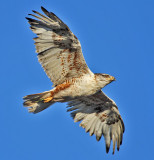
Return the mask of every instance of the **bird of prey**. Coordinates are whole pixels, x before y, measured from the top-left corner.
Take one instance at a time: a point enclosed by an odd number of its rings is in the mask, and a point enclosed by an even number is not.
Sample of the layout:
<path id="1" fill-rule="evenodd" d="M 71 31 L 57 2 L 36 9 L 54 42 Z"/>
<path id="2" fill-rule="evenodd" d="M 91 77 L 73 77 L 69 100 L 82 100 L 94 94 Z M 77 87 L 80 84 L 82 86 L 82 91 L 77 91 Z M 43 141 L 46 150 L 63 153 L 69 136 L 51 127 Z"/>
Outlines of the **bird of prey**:
<path id="1" fill-rule="evenodd" d="M 74 122 L 83 121 L 79 124 L 85 129 L 85 131 L 90 133 L 90 136 L 95 135 L 98 142 L 103 135 L 105 140 L 106 146 L 106 150 L 107 154 L 109 151 L 111 140 L 113 141 L 113 154 L 114 154 L 116 144 L 118 152 L 122 142 L 124 130 L 124 124 L 115 102 L 108 97 L 103 93 L 101 89 L 116 79 L 112 76 L 105 74 L 93 73 L 88 67 L 83 56 L 80 43 L 76 36 L 72 33 L 68 26 L 53 13 L 52 12 L 48 12 L 45 8 L 41 7 L 43 14 L 33 10 L 34 14 L 28 14 L 35 19 L 27 18 L 30 25 L 30 29 L 38 36 L 34 38 L 38 59 L 44 69 L 46 73 L 53 83 L 54 88 L 48 91 L 41 93 L 36 94 L 28 95 L 24 97 L 24 106 L 28 107 L 29 111 L 33 113 L 37 113 L 47 108 L 53 104 L 57 102 L 67 102 L 68 106 L 68 111 L 70 111 L 73 118 Z"/>

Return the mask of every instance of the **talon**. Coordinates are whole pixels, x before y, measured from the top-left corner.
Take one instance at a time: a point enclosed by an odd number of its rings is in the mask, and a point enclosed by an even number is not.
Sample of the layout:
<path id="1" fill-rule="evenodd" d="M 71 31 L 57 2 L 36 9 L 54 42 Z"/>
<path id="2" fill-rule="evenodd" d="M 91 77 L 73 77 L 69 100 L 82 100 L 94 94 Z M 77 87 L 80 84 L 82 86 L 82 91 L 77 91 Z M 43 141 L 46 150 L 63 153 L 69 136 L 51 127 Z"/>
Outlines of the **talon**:
<path id="1" fill-rule="evenodd" d="M 45 99 L 44 98 L 44 103 L 50 102 L 53 98 L 54 97 L 49 97 Z"/>

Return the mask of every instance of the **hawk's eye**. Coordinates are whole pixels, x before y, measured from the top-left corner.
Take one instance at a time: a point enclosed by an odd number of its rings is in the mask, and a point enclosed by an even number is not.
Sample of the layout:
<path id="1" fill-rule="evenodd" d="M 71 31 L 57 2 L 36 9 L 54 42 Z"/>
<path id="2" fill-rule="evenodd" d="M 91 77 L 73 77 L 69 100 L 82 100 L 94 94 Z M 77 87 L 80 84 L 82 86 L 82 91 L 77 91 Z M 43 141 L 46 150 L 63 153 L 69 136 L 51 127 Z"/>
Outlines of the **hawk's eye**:
<path id="1" fill-rule="evenodd" d="M 109 78 L 110 76 L 106 74 L 101 75 L 106 78 Z"/>

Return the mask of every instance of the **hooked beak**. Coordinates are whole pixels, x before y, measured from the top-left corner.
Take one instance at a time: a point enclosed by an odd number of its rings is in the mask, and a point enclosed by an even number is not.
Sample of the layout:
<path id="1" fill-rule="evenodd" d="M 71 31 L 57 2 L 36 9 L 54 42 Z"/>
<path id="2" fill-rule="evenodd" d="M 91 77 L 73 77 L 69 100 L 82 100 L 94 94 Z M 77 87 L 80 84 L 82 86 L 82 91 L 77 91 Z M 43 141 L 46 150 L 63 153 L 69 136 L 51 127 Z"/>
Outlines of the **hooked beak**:
<path id="1" fill-rule="evenodd" d="M 110 81 L 115 81 L 116 80 L 115 77 L 111 76 L 109 76 L 111 77 L 107 79 Z"/>

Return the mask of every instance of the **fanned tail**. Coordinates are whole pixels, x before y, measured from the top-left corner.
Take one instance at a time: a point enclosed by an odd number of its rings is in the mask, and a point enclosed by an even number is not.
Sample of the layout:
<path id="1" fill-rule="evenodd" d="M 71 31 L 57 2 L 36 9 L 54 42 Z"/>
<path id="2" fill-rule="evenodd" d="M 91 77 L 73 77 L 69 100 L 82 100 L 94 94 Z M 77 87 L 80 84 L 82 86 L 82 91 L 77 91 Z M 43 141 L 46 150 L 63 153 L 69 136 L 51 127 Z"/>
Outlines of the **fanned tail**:
<path id="1" fill-rule="evenodd" d="M 37 113 L 42 111 L 43 110 L 47 108 L 51 105 L 55 103 L 55 102 L 52 101 L 51 92 L 52 91 L 46 91 L 46 92 L 35 94 L 28 95 L 24 97 L 23 96 L 24 103 L 22 104 L 26 107 L 28 107 L 28 111 L 33 113 Z"/>

